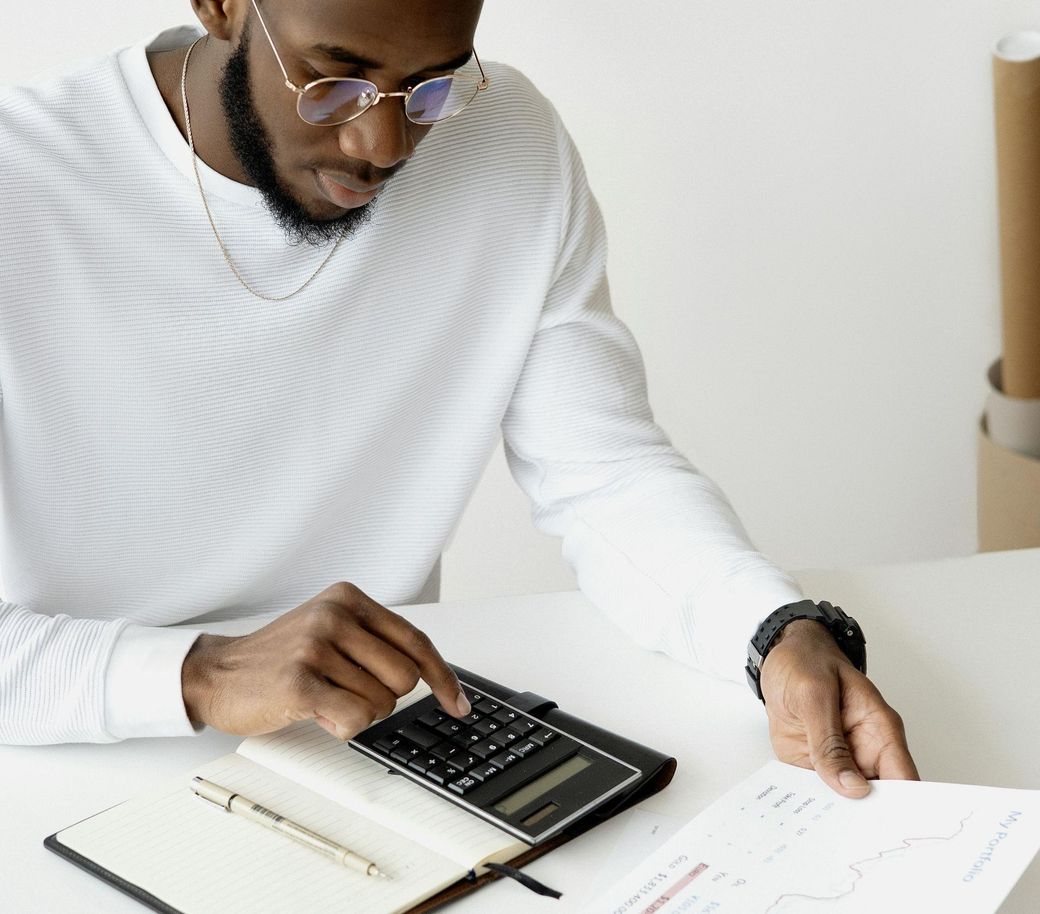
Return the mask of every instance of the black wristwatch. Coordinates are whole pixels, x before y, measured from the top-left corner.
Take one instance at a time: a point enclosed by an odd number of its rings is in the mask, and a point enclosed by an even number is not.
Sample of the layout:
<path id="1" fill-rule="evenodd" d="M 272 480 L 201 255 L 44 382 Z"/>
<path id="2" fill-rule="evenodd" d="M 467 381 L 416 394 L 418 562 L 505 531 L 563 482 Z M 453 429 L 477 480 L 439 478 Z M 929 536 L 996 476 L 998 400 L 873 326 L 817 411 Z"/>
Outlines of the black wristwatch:
<path id="1" fill-rule="evenodd" d="M 860 672 L 866 674 L 866 661 L 865 638 L 859 624 L 840 608 L 825 601 L 817 602 L 808 599 L 782 606 L 772 613 L 762 622 L 748 646 L 748 661 L 745 670 L 750 688 L 759 699 L 764 701 L 760 685 L 760 673 L 762 664 L 784 627 L 794 621 L 804 619 L 815 620 L 825 625 L 842 651 Z"/>

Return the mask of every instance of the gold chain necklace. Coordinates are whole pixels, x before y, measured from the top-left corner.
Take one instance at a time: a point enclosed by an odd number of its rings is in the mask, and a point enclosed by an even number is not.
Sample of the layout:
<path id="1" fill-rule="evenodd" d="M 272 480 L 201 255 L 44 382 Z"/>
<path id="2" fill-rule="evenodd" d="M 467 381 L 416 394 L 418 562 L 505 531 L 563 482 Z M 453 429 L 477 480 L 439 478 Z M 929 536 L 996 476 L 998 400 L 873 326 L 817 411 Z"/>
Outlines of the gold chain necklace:
<path id="1" fill-rule="evenodd" d="M 202 36 L 189 46 L 184 59 L 181 77 L 181 93 L 187 136 L 192 157 L 192 164 L 201 199 L 214 235 L 226 262 L 242 286 L 255 297 L 272 302 L 281 302 L 293 297 L 307 287 L 326 265 L 346 235 L 346 232 L 341 233 L 329 253 L 311 276 L 295 291 L 283 296 L 268 296 L 253 289 L 242 276 L 233 262 L 227 249 L 218 232 L 204 192 L 197 165 L 197 158 L 193 141 L 186 91 L 186 75 L 189 59 L 194 46 L 206 36 Z"/>

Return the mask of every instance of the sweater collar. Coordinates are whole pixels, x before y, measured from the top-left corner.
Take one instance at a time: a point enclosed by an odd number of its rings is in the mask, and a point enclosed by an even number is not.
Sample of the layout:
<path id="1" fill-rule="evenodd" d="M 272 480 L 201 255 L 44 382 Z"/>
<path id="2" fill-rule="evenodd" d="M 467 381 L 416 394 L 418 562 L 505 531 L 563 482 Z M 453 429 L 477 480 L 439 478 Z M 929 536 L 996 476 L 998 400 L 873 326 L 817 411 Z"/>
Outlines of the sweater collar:
<path id="1" fill-rule="evenodd" d="M 171 28 L 118 52 L 118 62 L 131 96 L 142 119 L 150 134 L 169 161 L 194 185 L 195 181 L 190 148 L 169 111 L 154 79 L 146 57 L 148 52 L 165 50 L 186 46 L 204 33 L 200 25 L 194 24 Z M 262 194 L 254 187 L 237 182 L 212 169 L 199 156 L 198 161 L 199 175 L 207 195 L 212 194 L 246 207 L 263 209 Z"/>

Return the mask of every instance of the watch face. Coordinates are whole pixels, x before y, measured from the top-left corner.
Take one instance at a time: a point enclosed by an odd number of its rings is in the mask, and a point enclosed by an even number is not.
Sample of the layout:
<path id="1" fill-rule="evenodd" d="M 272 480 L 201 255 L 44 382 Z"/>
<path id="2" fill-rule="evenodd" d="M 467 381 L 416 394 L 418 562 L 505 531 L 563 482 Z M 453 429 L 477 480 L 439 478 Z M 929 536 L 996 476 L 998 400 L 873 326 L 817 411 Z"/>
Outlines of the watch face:
<path id="1" fill-rule="evenodd" d="M 846 616 L 843 620 L 836 620 L 831 626 L 832 635 L 840 648 L 858 670 L 864 673 L 866 672 L 865 639 L 856 621 L 850 617 Z"/>

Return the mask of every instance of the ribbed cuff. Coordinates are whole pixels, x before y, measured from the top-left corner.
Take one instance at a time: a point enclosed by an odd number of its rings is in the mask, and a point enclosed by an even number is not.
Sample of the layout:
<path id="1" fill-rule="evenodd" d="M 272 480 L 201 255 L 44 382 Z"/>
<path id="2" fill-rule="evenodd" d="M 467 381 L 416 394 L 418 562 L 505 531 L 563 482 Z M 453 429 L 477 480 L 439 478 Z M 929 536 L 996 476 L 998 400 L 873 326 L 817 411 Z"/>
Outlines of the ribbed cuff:
<path id="1" fill-rule="evenodd" d="M 711 673 L 734 681 L 743 681 L 747 654 L 747 645 L 764 619 L 781 606 L 805 598 L 795 582 L 778 569 L 771 573 L 764 568 L 744 575 L 737 575 L 697 595 L 696 608 L 687 608 L 695 620 L 691 629 L 697 634 L 698 644 L 706 655 L 704 665 Z"/>
<path id="2" fill-rule="evenodd" d="M 193 725 L 187 716 L 182 696 L 181 675 L 184 658 L 202 631 L 151 627 L 129 624 L 122 630 L 110 659 L 105 680 L 105 710 L 106 730 L 117 739 L 141 737 L 188 736 L 203 729 L 203 725 Z"/>

